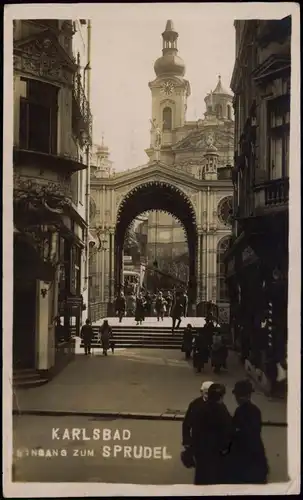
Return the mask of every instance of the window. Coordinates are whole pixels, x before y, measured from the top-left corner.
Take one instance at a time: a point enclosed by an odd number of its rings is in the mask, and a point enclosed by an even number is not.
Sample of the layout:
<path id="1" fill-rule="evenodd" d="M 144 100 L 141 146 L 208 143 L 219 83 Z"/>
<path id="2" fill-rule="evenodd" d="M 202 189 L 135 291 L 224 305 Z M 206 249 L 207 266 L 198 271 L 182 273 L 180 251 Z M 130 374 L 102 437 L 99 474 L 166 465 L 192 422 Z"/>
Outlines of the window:
<path id="1" fill-rule="evenodd" d="M 171 108 L 167 107 L 163 109 L 163 130 L 171 130 L 172 128 L 172 112 Z"/>
<path id="2" fill-rule="evenodd" d="M 222 105 L 216 105 L 216 116 L 218 117 L 222 117 Z"/>
<path id="3" fill-rule="evenodd" d="M 269 176 L 270 180 L 288 177 L 289 173 L 289 145 L 290 123 L 290 100 L 288 96 L 284 96 L 269 102 L 268 107 L 268 125 L 269 129 L 268 138 L 268 162 Z"/>
<path id="4" fill-rule="evenodd" d="M 229 247 L 231 238 L 227 236 L 221 239 L 218 244 L 217 251 L 217 302 L 229 302 L 229 293 L 226 281 L 225 270 L 225 265 L 223 259 L 225 253 Z"/>
<path id="5" fill-rule="evenodd" d="M 227 116 L 228 120 L 231 120 L 232 118 L 231 110 L 231 106 L 229 104 L 227 107 Z"/>
<path id="6" fill-rule="evenodd" d="M 81 252 L 80 248 L 74 245 L 73 245 L 71 249 L 70 268 L 70 277 L 71 275 L 70 284 L 70 288 L 71 292 L 75 294 L 80 294 L 81 282 L 80 272 L 81 268 Z"/>
<path id="7" fill-rule="evenodd" d="M 58 109 L 58 90 L 55 86 L 34 80 L 20 79 L 26 82 L 26 97 L 20 97 L 20 104 L 19 141 L 20 148 L 52 154 L 57 154 L 57 131 Z"/>
<path id="8" fill-rule="evenodd" d="M 232 221 L 233 209 L 233 196 L 229 196 L 224 198 L 219 202 L 218 209 L 218 217 L 221 223 L 227 226 L 231 225 Z"/>
<path id="9" fill-rule="evenodd" d="M 208 113 L 212 113 L 213 109 L 212 110 L 212 106 L 207 106 L 207 111 Z"/>

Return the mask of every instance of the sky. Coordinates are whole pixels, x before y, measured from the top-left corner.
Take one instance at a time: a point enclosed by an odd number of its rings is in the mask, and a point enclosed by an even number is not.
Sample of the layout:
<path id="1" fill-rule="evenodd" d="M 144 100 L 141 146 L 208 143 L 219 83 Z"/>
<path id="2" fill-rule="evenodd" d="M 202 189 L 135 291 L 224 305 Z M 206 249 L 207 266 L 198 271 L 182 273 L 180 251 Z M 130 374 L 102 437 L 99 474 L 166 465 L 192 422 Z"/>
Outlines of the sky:
<path id="1" fill-rule="evenodd" d="M 149 147 L 150 139 L 151 95 L 148 83 L 156 77 L 153 67 L 156 59 L 162 55 L 162 34 L 168 19 L 172 19 L 179 34 L 178 45 L 179 53 L 186 65 L 185 77 L 191 83 L 191 95 L 188 100 L 187 120 L 196 120 L 203 117 L 205 109 L 204 99 L 207 93 L 215 88 L 220 73 L 224 88 L 229 88 L 235 57 L 235 42 L 234 15 L 225 11 L 223 16 L 220 7 L 212 8 L 212 4 L 112 4 L 100 5 L 96 14 L 92 17 L 91 106 L 94 119 L 93 140 L 95 144 L 101 143 L 103 133 L 105 144 L 109 147 L 115 170 L 120 171 L 147 164 L 148 158 L 144 150 Z"/>

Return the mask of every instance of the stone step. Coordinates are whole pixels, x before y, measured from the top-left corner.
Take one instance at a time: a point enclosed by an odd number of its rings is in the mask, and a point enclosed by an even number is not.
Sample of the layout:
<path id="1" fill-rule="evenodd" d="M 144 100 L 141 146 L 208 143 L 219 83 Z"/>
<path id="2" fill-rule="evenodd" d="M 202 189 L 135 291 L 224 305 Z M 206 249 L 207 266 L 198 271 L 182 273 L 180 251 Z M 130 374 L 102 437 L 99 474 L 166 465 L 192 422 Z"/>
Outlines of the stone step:
<path id="1" fill-rule="evenodd" d="M 172 350 L 176 349 L 180 350 L 181 346 L 176 344 L 162 345 L 164 344 L 156 344 L 136 343 L 138 344 L 130 343 L 127 343 L 123 344 L 115 345 L 115 349 L 127 348 L 140 349 L 168 349 L 166 350 L 172 349 Z M 92 344 L 91 347 L 92 349 L 96 348 L 101 349 L 100 344 Z M 82 348 L 85 346 L 81 345 L 80 347 Z"/>
<path id="2" fill-rule="evenodd" d="M 30 388 L 39 386 L 47 383 L 48 379 L 40 375 L 36 370 L 32 369 L 21 369 L 19 370 L 15 370 L 13 374 L 13 386 L 17 388 Z"/>

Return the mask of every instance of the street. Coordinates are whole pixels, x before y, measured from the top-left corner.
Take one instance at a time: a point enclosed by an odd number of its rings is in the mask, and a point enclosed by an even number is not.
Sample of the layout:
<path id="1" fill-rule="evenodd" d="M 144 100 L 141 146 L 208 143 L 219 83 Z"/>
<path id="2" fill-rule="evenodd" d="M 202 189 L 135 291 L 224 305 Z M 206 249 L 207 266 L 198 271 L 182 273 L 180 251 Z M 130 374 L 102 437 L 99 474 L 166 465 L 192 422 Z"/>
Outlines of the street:
<path id="1" fill-rule="evenodd" d="M 14 400 L 14 406 L 24 412 L 29 410 L 79 412 L 93 412 L 108 411 L 112 412 L 177 413 L 184 413 L 190 401 L 199 395 L 200 387 L 204 380 L 221 381 L 226 385 L 225 401 L 230 412 L 235 412 L 236 404 L 232 391 L 235 381 L 248 377 L 234 352 L 229 352 L 228 365 L 228 370 L 216 375 L 212 372 L 211 368 L 208 364 L 200 375 L 193 372 L 192 363 L 184 360 L 184 354 L 177 350 L 145 349 L 127 349 L 116 352 L 105 357 L 100 354 L 94 354 L 89 357 L 79 354 L 65 369 L 46 385 L 26 390 L 17 390 Z M 256 389 L 253 398 L 262 411 L 263 421 L 269 421 L 283 424 L 287 421 L 286 412 L 286 401 L 271 401 Z"/>
<path id="2" fill-rule="evenodd" d="M 168 485 L 169 484 L 192 484 L 193 471 L 183 467 L 180 460 L 181 442 L 181 422 L 145 421 L 80 417 L 16 416 L 13 421 L 14 431 L 15 480 L 29 482 L 100 482 Z M 286 428 L 274 427 L 264 427 L 263 437 L 271 469 L 270 482 L 282 482 L 287 480 Z M 72 439 L 78 435 L 79 439 Z"/>
<path id="3" fill-rule="evenodd" d="M 227 391 L 225 401 L 230 412 L 234 412 L 236 405 L 232 392 L 235 381 L 245 377 L 245 373 L 235 354 L 230 351 L 227 371 L 215 376 L 208 365 L 202 374 L 194 373 L 190 362 L 185 361 L 182 352 L 176 351 L 151 349 L 120 350 L 106 358 L 97 354 L 91 356 L 77 355 L 75 360 L 52 381 L 43 386 L 26 390 L 18 390 L 16 398 L 21 414 L 14 416 L 14 450 L 16 467 L 15 481 L 79 481 L 150 484 L 192 484 L 193 472 L 184 468 L 180 462 L 181 440 L 181 421 L 152 420 L 150 415 L 173 414 L 182 417 L 192 399 L 198 396 L 201 383 L 205 380 L 222 381 L 226 386 Z M 256 392 L 252 398 L 262 411 L 263 421 L 283 424 L 279 426 L 266 425 L 263 429 L 263 436 L 271 468 L 270 480 L 275 482 L 287 480 L 287 447 L 286 406 L 282 401 L 270 401 L 263 394 Z M 121 419 L 118 414 L 128 412 L 145 414 L 149 420 Z M 118 413 L 117 417 L 102 417 L 102 412 Z M 70 416 L 55 415 L 62 410 Z M 34 410 L 41 415 L 25 414 Z M 129 430 L 124 439 L 121 430 Z M 109 429 L 119 431 L 110 435 Z"/>

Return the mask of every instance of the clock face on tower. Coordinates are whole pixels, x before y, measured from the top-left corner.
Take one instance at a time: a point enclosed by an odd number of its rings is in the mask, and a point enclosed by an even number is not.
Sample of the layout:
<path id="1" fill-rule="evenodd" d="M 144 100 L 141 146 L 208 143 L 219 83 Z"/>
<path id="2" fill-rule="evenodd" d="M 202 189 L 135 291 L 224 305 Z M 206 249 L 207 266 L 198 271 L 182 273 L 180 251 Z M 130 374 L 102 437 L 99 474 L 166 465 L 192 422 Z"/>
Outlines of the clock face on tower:
<path id="1" fill-rule="evenodd" d="M 161 84 L 161 92 L 166 95 L 171 95 L 174 90 L 174 83 L 168 80 Z"/>

